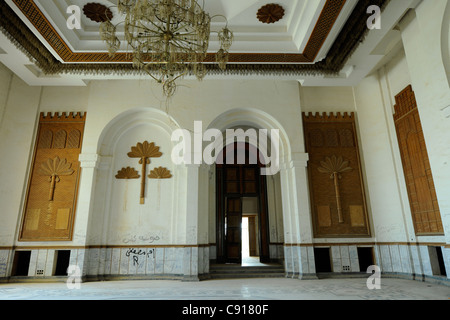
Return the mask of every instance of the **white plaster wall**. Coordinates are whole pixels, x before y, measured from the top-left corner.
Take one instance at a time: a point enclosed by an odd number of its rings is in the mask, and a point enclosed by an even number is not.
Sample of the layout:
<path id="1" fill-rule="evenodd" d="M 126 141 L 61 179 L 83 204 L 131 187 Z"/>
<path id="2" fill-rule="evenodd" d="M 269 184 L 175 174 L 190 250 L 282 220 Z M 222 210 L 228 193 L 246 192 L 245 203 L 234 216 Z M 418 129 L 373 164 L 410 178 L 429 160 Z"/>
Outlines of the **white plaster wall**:
<path id="1" fill-rule="evenodd" d="M 12 72 L 8 69 L 2 64 L 0 62 L 0 128 L 2 124 L 3 114 L 4 114 L 9 95 L 10 88 L 12 81 L 13 76 Z"/>
<path id="2" fill-rule="evenodd" d="M 411 84 L 411 78 L 403 46 L 394 57 L 383 67 L 379 70 L 380 78 L 385 75 L 387 79 L 386 80 L 386 88 L 381 87 L 384 92 L 385 90 L 389 99 L 386 99 L 390 105 L 393 115 L 394 111 L 393 107 L 395 104 L 395 96 L 399 93 L 409 85 Z M 382 79 L 380 79 L 381 83 Z"/>
<path id="3" fill-rule="evenodd" d="M 45 113 L 50 112 L 57 112 L 61 113 L 64 112 L 68 113 L 73 112 L 86 112 L 88 104 L 89 93 L 90 91 L 90 85 L 83 87 L 42 87 L 42 96 L 40 104 L 40 111 Z"/>
<path id="4" fill-rule="evenodd" d="M 328 112 L 326 113 L 335 112 L 333 113 L 342 112 L 355 112 L 356 110 L 352 87 L 306 87 L 300 86 L 300 92 L 301 106 L 302 112 Z"/>
<path id="5" fill-rule="evenodd" d="M 151 107 L 159 109 L 167 113 L 176 120 L 180 127 L 193 130 L 195 120 L 202 120 L 204 130 L 218 116 L 226 111 L 241 108 L 254 108 L 265 112 L 278 120 L 289 137 L 297 137 L 301 135 L 301 126 L 298 126 L 301 117 L 298 106 L 299 102 L 298 84 L 294 81 L 271 81 L 267 80 L 255 81 L 212 80 L 200 82 L 187 80 L 182 82 L 175 96 L 167 104 L 160 94 L 160 87 L 150 81 L 94 81 L 90 82 L 89 107 L 89 114 L 85 134 L 92 139 L 83 144 L 83 153 L 95 153 L 98 147 L 96 143 L 99 139 L 102 130 L 112 118 L 129 109 L 139 107 Z M 303 151 L 303 144 L 299 142 L 293 146 L 293 152 Z"/>
<path id="6" fill-rule="evenodd" d="M 12 246 L 17 238 L 18 225 L 20 225 L 22 213 L 22 205 L 24 200 L 26 187 L 28 180 L 28 172 L 30 159 L 33 151 L 33 144 L 37 120 L 37 112 L 39 105 L 41 91 L 41 87 L 30 87 L 17 77 L 13 75 L 7 94 L 7 101 L 3 108 L 3 115 L 0 130 L 0 147 L 2 151 L 0 154 L 0 200 L 1 212 L 0 235 L 0 246 Z"/>
<path id="7" fill-rule="evenodd" d="M 373 235 L 377 241 L 383 242 L 396 241 L 407 241 L 404 219 L 403 204 L 401 200 L 397 178 L 397 173 L 393 157 L 392 156 L 391 139 L 387 123 L 387 118 L 381 93 L 378 76 L 375 74 L 364 79 L 354 90 L 357 109 L 357 113 L 362 152 L 364 159 L 363 167 L 365 172 L 365 179 L 367 183 L 367 199 L 371 214 L 373 223 Z"/>

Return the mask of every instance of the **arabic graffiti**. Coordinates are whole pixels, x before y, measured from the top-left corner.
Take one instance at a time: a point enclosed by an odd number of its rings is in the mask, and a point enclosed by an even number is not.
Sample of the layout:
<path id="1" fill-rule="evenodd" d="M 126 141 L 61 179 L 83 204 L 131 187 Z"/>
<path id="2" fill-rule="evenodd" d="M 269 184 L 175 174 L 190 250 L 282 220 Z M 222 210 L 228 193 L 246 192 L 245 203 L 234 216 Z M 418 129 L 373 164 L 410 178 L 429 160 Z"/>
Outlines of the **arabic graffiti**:
<path id="1" fill-rule="evenodd" d="M 161 239 L 160 238 L 158 235 L 152 236 L 154 235 L 143 235 L 136 237 L 138 236 L 134 235 L 122 239 L 123 243 L 134 243 L 138 241 L 138 240 L 144 242 L 149 243 L 153 243 Z"/>
<path id="2" fill-rule="evenodd" d="M 146 250 L 144 249 L 129 248 L 126 252 L 125 255 L 127 257 L 131 257 L 133 261 L 133 265 L 136 266 L 136 265 L 139 266 L 139 257 L 142 256 L 148 259 L 149 258 L 155 259 L 154 258 L 155 249 L 151 248 Z"/>

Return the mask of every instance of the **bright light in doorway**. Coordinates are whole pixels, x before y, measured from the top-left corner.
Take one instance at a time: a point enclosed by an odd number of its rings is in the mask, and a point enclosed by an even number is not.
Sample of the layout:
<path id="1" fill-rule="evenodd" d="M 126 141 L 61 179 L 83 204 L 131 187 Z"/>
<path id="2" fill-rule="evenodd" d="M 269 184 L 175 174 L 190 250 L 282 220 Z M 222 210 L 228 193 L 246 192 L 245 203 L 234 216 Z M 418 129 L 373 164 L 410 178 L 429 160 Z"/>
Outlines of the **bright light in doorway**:
<path id="1" fill-rule="evenodd" d="M 248 217 L 242 217 L 241 233 L 242 241 L 242 259 L 249 257 L 249 240 L 248 221 Z"/>

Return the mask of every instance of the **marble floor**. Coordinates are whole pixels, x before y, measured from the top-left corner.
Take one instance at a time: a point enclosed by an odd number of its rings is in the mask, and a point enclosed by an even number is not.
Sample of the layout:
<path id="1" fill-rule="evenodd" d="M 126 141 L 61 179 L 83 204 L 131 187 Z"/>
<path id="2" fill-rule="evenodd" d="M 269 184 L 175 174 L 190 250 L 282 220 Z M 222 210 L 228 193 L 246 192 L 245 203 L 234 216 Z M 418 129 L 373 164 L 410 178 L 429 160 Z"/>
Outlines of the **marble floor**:
<path id="1" fill-rule="evenodd" d="M 381 279 L 381 288 L 377 290 L 368 290 L 365 277 L 359 278 L 307 280 L 303 280 L 283 278 L 212 280 L 208 280 L 197 282 L 185 282 L 170 280 L 142 280 L 86 282 L 80 284 L 79 288 L 69 289 L 65 282 L 51 283 L 0 283 L 0 300 L 450 300 L 450 287 L 426 282 L 391 278 Z"/>

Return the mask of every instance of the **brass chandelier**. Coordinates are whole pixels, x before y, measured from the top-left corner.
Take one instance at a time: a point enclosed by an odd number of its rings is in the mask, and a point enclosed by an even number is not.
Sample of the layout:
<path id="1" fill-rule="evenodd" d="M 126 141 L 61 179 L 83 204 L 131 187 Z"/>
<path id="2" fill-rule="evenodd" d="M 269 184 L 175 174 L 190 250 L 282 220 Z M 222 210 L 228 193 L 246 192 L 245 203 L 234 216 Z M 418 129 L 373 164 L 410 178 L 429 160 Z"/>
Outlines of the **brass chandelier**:
<path id="1" fill-rule="evenodd" d="M 117 5 L 119 13 L 125 15 L 124 24 L 124 35 L 129 47 L 132 51 L 132 58 L 134 67 L 145 71 L 155 80 L 163 85 L 163 92 L 168 98 L 176 92 L 176 79 L 192 73 L 200 80 L 204 78 L 207 72 L 205 65 L 209 43 L 211 19 L 218 16 L 211 17 L 196 0 L 119 0 Z M 229 52 L 233 39 L 233 34 L 226 25 L 217 35 L 220 42 L 220 48 L 215 56 L 219 67 L 224 70 L 228 61 Z M 116 35 L 116 26 L 108 19 L 100 25 L 101 38 L 107 43 L 109 54 L 113 56 L 120 48 L 121 42 Z"/>

